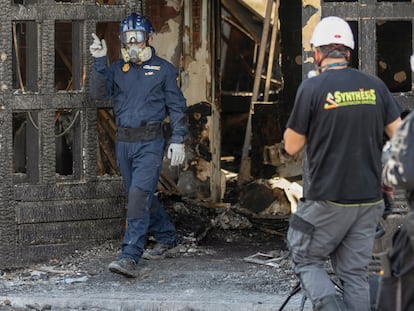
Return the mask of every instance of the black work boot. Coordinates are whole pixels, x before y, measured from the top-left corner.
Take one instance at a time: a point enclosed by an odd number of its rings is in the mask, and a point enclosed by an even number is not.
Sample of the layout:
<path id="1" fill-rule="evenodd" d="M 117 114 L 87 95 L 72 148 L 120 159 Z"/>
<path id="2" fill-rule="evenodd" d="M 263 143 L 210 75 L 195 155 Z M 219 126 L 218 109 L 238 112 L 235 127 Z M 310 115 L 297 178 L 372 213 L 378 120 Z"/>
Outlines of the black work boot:
<path id="1" fill-rule="evenodd" d="M 142 257 L 143 258 L 149 260 L 160 259 L 165 258 L 168 253 L 172 249 L 177 245 L 175 244 L 170 244 L 156 243 L 154 247 L 151 249 L 147 249 L 143 252 Z"/>
<path id="2" fill-rule="evenodd" d="M 346 311 L 346 308 L 344 303 L 341 298 L 336 295 L 331 295 L 323 297 L 318 303 L 316 303 L 313 309 L 315 311 Z"/>
<path id="3" fill-rule="evenodd" d="M 128 258 L 122 258 L 117 260 L 110 263 L 108 267 L 111 272 L 120 274 L 125 276 L 129 278 L 136 278 L 138 275 L 137 264 L 134 259 Z"/>

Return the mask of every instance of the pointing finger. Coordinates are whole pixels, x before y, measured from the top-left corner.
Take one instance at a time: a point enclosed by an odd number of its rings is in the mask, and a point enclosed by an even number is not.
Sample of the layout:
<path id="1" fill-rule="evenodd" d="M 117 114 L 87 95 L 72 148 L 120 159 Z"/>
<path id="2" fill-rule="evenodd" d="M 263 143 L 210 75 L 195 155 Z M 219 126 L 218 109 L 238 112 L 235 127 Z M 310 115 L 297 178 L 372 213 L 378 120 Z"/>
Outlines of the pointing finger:
<path id="1" fill-rule="evenodd" d="M 101 41 L 98 36 L 94 33 L 92 33 L 92 36 L 95 42 L 99 42 L 100 44 Z"/>

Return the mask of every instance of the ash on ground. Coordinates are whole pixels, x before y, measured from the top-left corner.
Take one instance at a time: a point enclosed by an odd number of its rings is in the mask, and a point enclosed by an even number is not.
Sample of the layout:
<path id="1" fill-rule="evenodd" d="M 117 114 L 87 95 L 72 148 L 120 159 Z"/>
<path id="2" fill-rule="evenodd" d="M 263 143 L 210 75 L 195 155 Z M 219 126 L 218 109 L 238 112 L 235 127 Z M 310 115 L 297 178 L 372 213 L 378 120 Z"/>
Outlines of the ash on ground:
<path id="1" fill-rule="evenodd" d="M 0 270 L 0 291 L 3 296 L 48 294 L 52 297 L 66 294 L 75 295 L 79 293 L 113 293 L 117 291 L 135 291 L 140 292 L 161 290 L 167 292 L 182 288 L 194 288 L 201 287 L 205 290 L 225 290 L 229 288 L 235 290 L 274 294 L 287 293 L 293 288 L 297 281 L 291 270 L 291 264 L 285 241 L 287 220 L 276 223 L 268 220 L 261 223 L 257 219 L 253 220 L 239 212 L 237 205 L 229 208 L 208 208 L 186 204 L 182 202 L 175 202 L 166 208 L 177 228 L 179 244 L 165 259 L 155 261 L 149 260 L 140 260 L 140 276 L 135 279 L 128 279 L 109 272 L 107 266 L 118 255 L 121 241 L 107 241 L 99 245 L 94 245 L 89 249 L 81 249 L 64 258 L 22 268 Z M 63 310 L 47 304 L 28 305 L 23 308 L 16 309 L 11 306 L 9 301 L 0 301 L 0 310 Z M 148 248 L 155 242 L 149 237 Z"/>

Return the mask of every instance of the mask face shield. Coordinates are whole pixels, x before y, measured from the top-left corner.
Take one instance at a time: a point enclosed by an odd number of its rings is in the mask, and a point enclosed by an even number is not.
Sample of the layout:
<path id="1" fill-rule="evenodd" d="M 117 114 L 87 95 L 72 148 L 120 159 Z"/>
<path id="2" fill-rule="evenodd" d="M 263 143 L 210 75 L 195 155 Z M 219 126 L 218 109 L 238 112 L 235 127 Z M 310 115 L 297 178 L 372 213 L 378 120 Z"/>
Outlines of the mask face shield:
<path id="1" fill-rule="evenodd" d="M 129 43 L 141 43 L 147 41 L 147 39 L 148 39 L 145 31 L 135 30 L 129 30 L 124 32 L 123 32 L 120 37 L 121 42 L 124 46 L 125 45 Z"/>
<path id="2" fill-rule="evenodd" d="M 126 49 L 128 54 L 130 58 L 130 61 L 136 63 L 134 62 L 138 62 L 140 59 L 140 54 L 142 50 L 142 48 L 135 46 L 137 45 L 133 45 L 131 46 L 130 46 Z"/>

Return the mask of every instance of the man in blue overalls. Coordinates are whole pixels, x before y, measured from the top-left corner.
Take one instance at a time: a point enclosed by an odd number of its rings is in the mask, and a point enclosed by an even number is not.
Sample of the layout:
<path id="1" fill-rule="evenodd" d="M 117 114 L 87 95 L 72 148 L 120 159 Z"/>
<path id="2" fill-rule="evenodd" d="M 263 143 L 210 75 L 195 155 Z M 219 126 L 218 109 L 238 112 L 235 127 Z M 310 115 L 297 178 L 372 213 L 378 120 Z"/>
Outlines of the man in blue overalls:
<path id="1" fill-rule="evenodd" d="M 143 255 L 147 233 L 151 231 L 157 242 L 155 248 L 145 253 L 147 259 L 160 257 L 176 243 L 176 230 L 155 193 L 162 166 L 165 144 L 165 140 L 163 131 L 165 118 L 169 116 L 172 134 L 167 154 L 172 166 L 181 165 L 185 157 L 184 138 L 187 133 L 186 118 L 186 100 L 177 84 L 178 71 L 172 64 L 156 55 L 155 50 L 151 45 L 154 30 L 149 19 L 133 12 L 120 23 L 121 52 L 122 58 L 114 62 L 108 68 L 106 59 L 107 49 L 105 41 L 92 34 L 94 40 L 90 48 L 94 63 L 91 79 L 91 98 L 99 100 L 113 99 L 115 118 L 117 129 L 115 149 L 118 163 L 128 197 L 127 215 L 128 225 L 122 244 L 121 253 L 118 259 L 110 263 L 109 270 L 129 277 L 137 277 L 137 264 Z"/>

